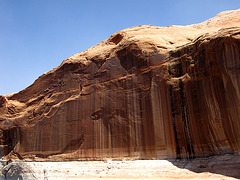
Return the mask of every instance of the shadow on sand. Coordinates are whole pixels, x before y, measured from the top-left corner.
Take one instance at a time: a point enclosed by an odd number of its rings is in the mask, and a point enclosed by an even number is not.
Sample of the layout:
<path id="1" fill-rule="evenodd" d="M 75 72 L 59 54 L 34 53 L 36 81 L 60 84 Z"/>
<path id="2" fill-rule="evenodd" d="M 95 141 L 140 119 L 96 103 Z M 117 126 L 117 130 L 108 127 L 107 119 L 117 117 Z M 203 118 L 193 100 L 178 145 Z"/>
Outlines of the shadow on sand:
<path id="1" fill-rule="evenodd" d="M 222 155 L 219 155 L 202 158 L 188 159 L 174 160 L 170 160 L 171 163 L 179 168 L 186 169 L 196 173 L 210 172 L 211 173 L 218 174 L 226 176 L 235 178 L 240 179 L 240 155 L 236 154 L 226 154 Z"/>

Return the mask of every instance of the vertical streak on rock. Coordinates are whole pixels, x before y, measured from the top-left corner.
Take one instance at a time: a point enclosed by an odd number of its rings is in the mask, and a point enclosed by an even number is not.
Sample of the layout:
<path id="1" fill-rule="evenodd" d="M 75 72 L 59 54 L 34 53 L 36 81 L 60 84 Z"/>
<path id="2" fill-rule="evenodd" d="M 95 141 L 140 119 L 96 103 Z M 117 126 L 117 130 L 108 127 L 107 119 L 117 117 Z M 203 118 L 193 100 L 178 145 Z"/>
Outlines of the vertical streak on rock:
<path id="1" fill-rule="evenodd" d="M 140 105 L 139 92 L 138 90 L 136 91 L 132 91 L 131 94 L 129 92 L 128 97 L 128 106 L 127 104 L 125 105 L 130 107 L 131 108 L 127 108 L 128 113 L 131 120 L 132 125 L 131 128 L 132 132 L 131 130 L 133 136 L 132 137 L 132 147 L 138 148 L 137 149 L 137 151 L 140 151 L 141 146 L 143 142 L 142 140 L 142 136 L 141 135 L 142 131 L 141 126 L 142 128 L 140 113 Z M 135 84 L 133 80 L 133 85 Z"/>
<path id="2" fill-rule="evenodd" d="M 163 96 L 164 96 L 163 93 L 161 94 L 161 91 L 159 87 L 160 86 L 157 81 L 156 78 L 157 77 L 154 77 L 151 82 L 151 97 L 153 120 L 153 124 L 155 140 L 155 147 L 157 148 L 161 147 L 161 148 L 165 146 L 166 148 L 166 141 L 165 136 L 166 134 L 163 121 L 164 121 L 163 112 L 164 110 L 162 106 L 162 99 L 161 95 Z M 156 153 L 158 152 L 155 149 Z M 165 106 L 167 106 L 166 103 Z"/>
<path id="3" fill-rule="evenodd" d="M 187 151 L 192 158 L 194 155 L 194 149 L 192 143 L 190 128 L 187 114 L 186 106 L 186 102 L 184 94 L 184 86 L 182 81 L 180 78 L 179 83 L 180 98 L 181 102 L 182 117 L 182 121 L 184 125 L 184 130 L 187 143 Z"/>
<path id="4" fill-rule="evenodd" d="M 140 91 L 147 94 L 142 97 L 142 109 L 143 115 L 142 119 L 143 123 L 144 137 L 145 145 L 147 149 L 146 154 L 148 156 L 152 156 L 154 152 L 155 146 L 155 135 L 154 128 L 153 113 L 151 94 L 149 90 L 144 90 L 146 89 Z M 151 85 L 152 76 L 151 72 L 149 72 L 144 75 L 146 83 L 148 88 L 152 86 Z"/>
<path id="5" fill-rule="evenodd" d="M 130 100 L 129 98 L 125 105 L 127 114 L 128 114 L 128 118 L 132 121 L 130 121 L 132 124 L 131 129 L 132 139 L 131 146 L 134 147 L 139 147 L 139 139 L 140 139 L 139 135 L 138 131 L 139 132 L 138 124 L 137 122 L 139 121 L 138 116 L 139 109 L 138 106 L 138 100 L 137 92 L 131 92 L 134 94 L 131 96 L 127 96 L 132 99 Z M 131 102 L 133 103 L 129 103 L 129 101 Z"/>
<path id="6" fill-rule="evenodd" d="M 143 114 L 143 103 L 141 97 L 139 97 L 139 101 L 140 115 L 140 119 L 141 127 L 140 125 L 141 132 L 140 137 L 141 135 L 141 143 L 143 154 L 146 154 L 146 145 L 145 138 L 144 138 L 146 135 L 144 129 Z M 137 94 L 140 96 L 140 93 Z"/>
<path id="7" fill-rule="evenodd" d="M 181 151 L 180 153 L 180 151 L 179 142 L 177 134 L 177 128 L 175 116 L 175 111 L 174 102 L 175 104 L 174 99 L 174 93 L 172 85 L 169 85 L 169 89 L 171 104 L 172 117 L 172 121 L 174 129 L 174 132 L 176 144 L 176 154 L 178 159 L 180 156 Z"/>

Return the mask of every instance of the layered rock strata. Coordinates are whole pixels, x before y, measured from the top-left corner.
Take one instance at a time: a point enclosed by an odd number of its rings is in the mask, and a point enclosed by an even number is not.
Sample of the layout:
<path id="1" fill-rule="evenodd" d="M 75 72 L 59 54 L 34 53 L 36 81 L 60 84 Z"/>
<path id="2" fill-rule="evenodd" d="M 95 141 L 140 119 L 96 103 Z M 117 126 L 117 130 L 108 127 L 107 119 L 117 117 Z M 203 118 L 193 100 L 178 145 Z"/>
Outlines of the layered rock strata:
<path id="1" fill-rule="evenodd" d="M 118 159 L 127 158 L 153 159 L 158 158 L 187 158 L 227 153 L 239 152 L 240 148 L 240 20 L 240 10 L 223 12 L 211 19 L 199 24 L 184 26 L 157 27 L 153 26 L 139 26 L 123 30 L 113 34 L 110 38 L 87 50 L 69 57 L 58 67 L 42 75 L 30 86 L 15 94 L 0 96 L 0 135 L 1 151 L 4 156 L 10 158 L 25 158 L 34 159 L 41 158 L 53 160 L 74 160 L 114 158 Z"/>

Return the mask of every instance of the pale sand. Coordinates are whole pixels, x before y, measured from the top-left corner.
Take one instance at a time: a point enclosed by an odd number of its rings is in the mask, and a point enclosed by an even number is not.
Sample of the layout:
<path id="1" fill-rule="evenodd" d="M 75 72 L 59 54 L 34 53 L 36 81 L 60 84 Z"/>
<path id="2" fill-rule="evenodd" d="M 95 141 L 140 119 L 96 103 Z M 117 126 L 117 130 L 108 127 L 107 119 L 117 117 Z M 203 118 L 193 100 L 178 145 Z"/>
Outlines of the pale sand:
<path id="1" fill-rule="evenodd" d="M 15 161 L 4 167 L 5 169 L 9 169 L 7 176 L 14 179 L 18 177 L 25 179 L 100 179 L 98 178 L 107 179 L 219 179 L 223 180 L 230 179 L 238 179 L 240 176 L 240 155 L 222 155 L 220 156 L 215 156 L 207 158 L 199 158 L 192 160 L 140 160 L 128 161 L 83 161 L 61 162 L 33 162 Z"/>

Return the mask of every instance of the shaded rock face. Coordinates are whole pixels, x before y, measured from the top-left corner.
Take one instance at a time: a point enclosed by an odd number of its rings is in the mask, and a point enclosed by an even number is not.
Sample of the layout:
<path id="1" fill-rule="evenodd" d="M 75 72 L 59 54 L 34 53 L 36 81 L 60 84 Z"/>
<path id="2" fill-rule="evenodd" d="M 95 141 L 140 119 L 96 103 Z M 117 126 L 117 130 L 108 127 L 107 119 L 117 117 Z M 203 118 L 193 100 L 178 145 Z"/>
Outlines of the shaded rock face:
<path id="1" fill-rule="evenodd" d="M 80 159 L 129 158 L 189 158 L 217 154 L 239 152 L 240 148 L 240 24 L 240 10 L 224 12 L 209 20 L 200 24 L 185 26 L 158 27 L 150 26 L 139 26 L 120 31 L 114 34 L 110 38 L 83 52 L 74 55 L 65 60 L 60 66 L 42 75 L 30 86 L 16 94 L 0 96 L 0 143 L 6 157 L 13 158 L 47 158 L 51 160 L 76 160 Z"/>

